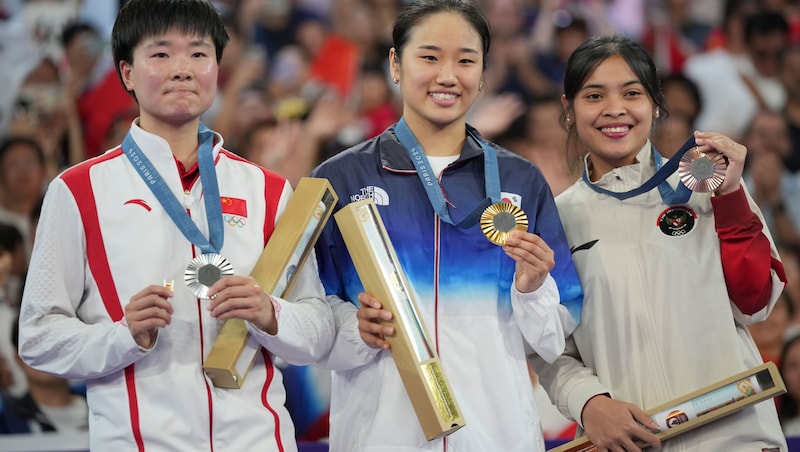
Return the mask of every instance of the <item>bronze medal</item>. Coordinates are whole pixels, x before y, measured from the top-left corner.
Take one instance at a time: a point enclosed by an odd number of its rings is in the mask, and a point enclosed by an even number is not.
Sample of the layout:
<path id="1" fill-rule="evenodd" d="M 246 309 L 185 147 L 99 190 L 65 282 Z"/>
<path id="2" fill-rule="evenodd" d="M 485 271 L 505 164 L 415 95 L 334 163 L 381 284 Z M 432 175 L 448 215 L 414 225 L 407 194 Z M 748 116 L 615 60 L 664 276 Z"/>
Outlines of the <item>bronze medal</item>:
<path id="1" fill-rule="evenodd" d="M 678 170 L 681 181 L 686 187 L 695 192 L 712 192 L 718 188 L 724 180 L 727 167 L 727 161 L 723 155 L 715 151 L 701 152 L 695 147 L 686 152 L 682 157 L 680 161 Z"/>

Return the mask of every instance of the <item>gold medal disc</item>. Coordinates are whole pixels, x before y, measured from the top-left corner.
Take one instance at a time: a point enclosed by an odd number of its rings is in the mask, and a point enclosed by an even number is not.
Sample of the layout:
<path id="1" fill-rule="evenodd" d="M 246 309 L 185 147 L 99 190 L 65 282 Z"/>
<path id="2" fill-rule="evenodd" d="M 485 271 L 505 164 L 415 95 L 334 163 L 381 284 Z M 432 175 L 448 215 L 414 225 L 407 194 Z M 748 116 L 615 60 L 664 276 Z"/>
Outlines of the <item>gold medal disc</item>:
<path id="1" fill-rule="evenodd" d="M 234 271 L 232 264 L 225 258 L 218 254 L 208 253 L 197 257 L 190 262 L 185 271 L 185 281 L 187 286 L 190 290 L 197 298 L 208 299 L 208 292 L 210 287 L 216 282 L 224 276 L 233 275 Z"/>
<path id="2" fill-rule="evenodd" d="M 678 170 L 682 183 L 691 190 L 697 192 L 712 192 L 718 188 L 724 181 L 727 167 L 727 161 L 723 155 L 715 151 L 701 152 L 695 147 L 686 152 L 682 157 L 680 161 Z"/>
<path id="3" fill-rule="evenodd" d="M 485 209 L 481 216 L 480 221 L 481 230 L 488 240 L 497 245 L 503 246 L 512 231 L 516 230 L 523 231 L 527 231 L 528 225 L 528 220 L 524 211 L 520 208 L 509 203 L 504 202 L 500 202 L 491 205 Z"/>

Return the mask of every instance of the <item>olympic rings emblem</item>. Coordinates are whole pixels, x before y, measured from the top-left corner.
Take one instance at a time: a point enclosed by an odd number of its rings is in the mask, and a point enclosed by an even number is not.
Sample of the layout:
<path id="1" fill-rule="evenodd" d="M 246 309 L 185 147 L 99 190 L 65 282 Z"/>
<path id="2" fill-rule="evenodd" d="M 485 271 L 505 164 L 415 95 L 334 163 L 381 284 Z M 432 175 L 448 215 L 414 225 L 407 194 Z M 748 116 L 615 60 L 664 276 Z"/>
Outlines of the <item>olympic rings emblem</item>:
<path id="1" fill-rule="evenodd" d="M 247 222 L 245 218 L 233 215 L 224 215 L 224 220 L 229 226 L 241 228 L 245 226 Z"/>

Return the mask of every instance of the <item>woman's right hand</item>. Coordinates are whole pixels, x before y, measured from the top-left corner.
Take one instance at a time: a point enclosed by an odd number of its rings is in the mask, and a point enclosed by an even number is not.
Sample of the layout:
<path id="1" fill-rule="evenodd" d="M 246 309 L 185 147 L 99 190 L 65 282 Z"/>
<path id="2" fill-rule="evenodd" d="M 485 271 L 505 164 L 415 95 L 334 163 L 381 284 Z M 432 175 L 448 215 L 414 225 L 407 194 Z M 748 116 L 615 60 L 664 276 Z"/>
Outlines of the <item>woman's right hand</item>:
<path id="1" fill-rule="evenodd" d="M 168 299 L 174 296 L 173 291 L 163 286 L 151 285 L 134 295 L 125 306 L 125 321 L 134 339 L 139 346 L 145 349 L 153 348 L 159 329 L 170 324 L 172 315 L 174 311 L 172 306 Z"/>
<path id="2" fill-rule="evenodd" d="M 382 323 L 391 321 L 394 318 L 391 312 L 382 308 L 381 302 L 376 298 L 365 292 L 358 295 L 360 306 L 357 312 L 358 328 L 362 339 L 369 347 L 387 350 L 391 347 L 384 337 L 395 335 L 395 328 Z"/>
<path id="3" fill-rule="evenodd" d="M 642 450 L 636 443 L 641 441 L 656 449 L 660 449 L 661 445 L 659 441 L 652 431 L 659 429 L 658 425 L 642 410 L 637 405 L 613 399 L 605 395 L 596 395 L 585 404 L 581 417 L 586 434 L 599 451 L 622 451 L 629 452 Z"/>

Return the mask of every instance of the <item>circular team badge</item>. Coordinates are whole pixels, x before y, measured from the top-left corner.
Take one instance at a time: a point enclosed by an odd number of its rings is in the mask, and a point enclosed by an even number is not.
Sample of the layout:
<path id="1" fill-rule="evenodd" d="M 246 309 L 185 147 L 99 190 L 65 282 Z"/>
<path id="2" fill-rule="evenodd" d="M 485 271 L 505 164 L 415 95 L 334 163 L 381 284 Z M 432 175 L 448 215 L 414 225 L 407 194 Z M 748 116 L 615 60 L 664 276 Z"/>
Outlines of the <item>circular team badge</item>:
<path id="1" fill-rule="evenodd" d="M 697 217 L 696 213 L 690 208 L 683 206 L 674 206 L 666 209 L 660 214 L 657 221 L 657 225 L 665 235 L 673 237 L 680 237 L 686 235 L 694 228 Z"/>
<path id="2" fill-rule="evenodd" d="M 501 246 L 505 245 L 507 239 L 512 231 L 516 230 L 523 231 L 527 231 L 528 225 L 528 220 L 526 215 L 522 209 L 509 203 L 503 202 L 498 202 L 487 207 L 482 214 L 480 220 L 480 227 L 485 236 L 493 243 Z"/>
<path id="3" fill-rule="evenodd" d="M 208 292 L 210 287 L 216 282 L 224 276 L 233 275 L 234 271 L 232 264 L 225 258 L 218 254 L 208 253 L 197 257 L 190 262 L 185 271 L 185 281 L 187 286 L 190 290 L 197 298 L 208 299 Z"/>

